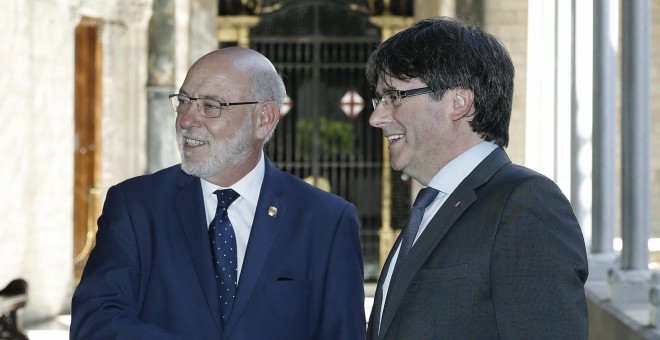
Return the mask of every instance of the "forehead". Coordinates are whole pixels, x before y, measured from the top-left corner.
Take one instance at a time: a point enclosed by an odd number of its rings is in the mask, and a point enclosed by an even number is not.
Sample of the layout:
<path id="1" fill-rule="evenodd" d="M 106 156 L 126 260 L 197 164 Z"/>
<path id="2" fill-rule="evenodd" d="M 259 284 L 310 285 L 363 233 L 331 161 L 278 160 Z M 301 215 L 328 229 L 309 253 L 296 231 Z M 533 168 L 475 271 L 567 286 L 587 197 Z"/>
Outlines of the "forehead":
<path id="1" fill-rule="evenodd" d="M 182 92 L 195 96 L 204 96 L 226 98 L 234 95 L 247 89 L 247 82 L 244 76 L 230 66 L 206 63 L 193 65 L 187 75 L 181 88 Z"/>

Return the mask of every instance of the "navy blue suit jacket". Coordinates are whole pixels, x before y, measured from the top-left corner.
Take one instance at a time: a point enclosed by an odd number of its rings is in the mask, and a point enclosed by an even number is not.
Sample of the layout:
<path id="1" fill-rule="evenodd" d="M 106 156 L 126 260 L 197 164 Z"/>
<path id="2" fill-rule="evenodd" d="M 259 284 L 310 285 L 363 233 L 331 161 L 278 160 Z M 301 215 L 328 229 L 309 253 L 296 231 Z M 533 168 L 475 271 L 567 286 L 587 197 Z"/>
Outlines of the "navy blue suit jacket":
<path id="1" fill-rule="evenodd" d="M 503 149 L 498 148 L 479 164 L 445 201 L 407 255 L 396 267 L 379 324 L 384 274 L 380 278 L 369 323 L 368 339 L 587 339 L 588 320 L 584 286 L 588 273 L 585 245 L 580 227 L 568 201 L 553 181 L 531 170 L 512 164 Z M 398 240 L 383 267 L 388 268 Z"/>
<path id="2" fill-rule="evenodd" d="M 226 324 L 222 325 L 212 262 L 200 180 L 181 171 L 180 166 L 171 167 L 154 174 L 130 179 L 109 189 L 100 219 L 96 244 L 85 267 L 82 279 L 73 296 L 71 334 L 73 339 L 363 339 L 366 331 L 364 308 L 363 265 L 359 237 L 359 224 L 354 206 L 339 197 L 310 186 L 299 179 L 276 169 L 266 159 L 266 170 L 232 312 Z M 268 216 L 269 206 L 278 208 L 276 216 Z"/>

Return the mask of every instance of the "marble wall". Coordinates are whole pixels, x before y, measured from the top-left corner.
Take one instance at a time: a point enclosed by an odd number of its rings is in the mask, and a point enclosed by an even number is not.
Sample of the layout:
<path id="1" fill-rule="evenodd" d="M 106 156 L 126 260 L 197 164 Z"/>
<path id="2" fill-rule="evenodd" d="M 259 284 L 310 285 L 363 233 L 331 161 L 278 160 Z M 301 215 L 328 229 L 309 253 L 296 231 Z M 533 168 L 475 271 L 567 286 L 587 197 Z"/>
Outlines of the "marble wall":
<path id="1" fill-rule="evenodd" d="M 527 41 L 528 37 L 527 20 L 528 7 L 526 1 L 506 0 L 492 0 L 484 2 L 484 28 L 499 38 L 509 51 L 515 68 L 514 89 L 512 113 L 509 130 L 510 138 L 507 153 L 514 163 L 525 164 L 525 128 L 527 64 Z"/>
<path id="2" fill-rule="evenodd" d="M 67 296 L 71 286 L 72 233 L 72 198 L 73 181 L 72 173 L 73 155 L 73 88 L 72 84 L 73 66 L 72 14 L 68 6 L 63 6 L 61 1 L 3 1 L 0 34 L 2 52 L 0 58 L 0 121 L 7 129 L 0 136 L 4 164 L 0 178 L 0 217 L 0 287 L 18 276 L 28 280 L 30 286 L 29 315 L 35 319 L 58 313 L 67 303 Z"/>
<path id="3" fill-rule="evenodd" d="M 19 276 L 29 282 L 29 300 L 25 315 L 25 322 L 42 319 L 68 311 L 74 285 L 72 268 L 73 246 L 73 160 L 75 143 L 74 118 L 74 30 L 83 15 L 103 20 L 100 36 L 103 47 L 102 171 L 100 187 L 104 189 L 120 180 L 142 173 L 145 167 L 145 100 L 144 96 L 146 47 L 145 34 L 150 7 L 149 1 L 74 1 L 54 0 L 26 1 L 0 0 L 0 41 L 0 104 L 0 121 L 8 130 L 0 135 L 2 157 L 5 161 L 0 179 L 0 288 Z"/>
<path id="4" fill-rule="evenodd" d="M 656 238 L 660 237 L 660 2 L 652 0 L 651 4 L 652 10 L 650 14 L 651 18 L 651 59 L 650 81 L 651 115 L 650 138 L 651 142 L 650 149 L 650 179 L 652 187 L 650 188 L 651 224 L 651 236 Z"/>

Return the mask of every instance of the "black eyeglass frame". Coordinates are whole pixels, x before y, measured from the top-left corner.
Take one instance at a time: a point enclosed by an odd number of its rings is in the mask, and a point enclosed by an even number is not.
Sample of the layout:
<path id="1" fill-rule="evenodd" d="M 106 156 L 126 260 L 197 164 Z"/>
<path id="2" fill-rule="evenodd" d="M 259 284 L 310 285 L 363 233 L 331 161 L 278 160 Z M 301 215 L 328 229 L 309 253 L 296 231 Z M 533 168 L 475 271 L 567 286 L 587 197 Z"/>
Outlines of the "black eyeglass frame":
<path id="1" fill-rule="evenodd" d="M 168 96 L 172 105 L 174 112 L 178 114 L 183 114 L 183 112 L 179 113 L 177 109 L 180 103 L 179 97 L 184 97 L 189 99 L 191 103 L 194 101 L 196 102 L 199 113 L 203 116 L 209 118 L 219 118 L 222 112 L 222 107 L 242 105 L 257 104 L 261 103 L 259 101 L 237 102 L 221 102 L 215 99 L 211 98 L 198 97 L 196 98 L 184 94 L 176 93 Z M 219 112 L 218 116 L 212 115 L 207 115 L 204 110 L 199 100 L 209 100 L 214 102 L 218 104 Z"/>
<path id="2" fill-rule="evenodd" d="M 394 89 L 385 91 L 379 98 L 372 98 L 372 103 L 374 110 L 380 102 L 384 102 L 383 107 L 388 110 L 392 109 L 393 107 L 399 106 L 400 104 L 396 104 L 396 105 L 392 103 L 392 108 L 389 107 L 386 103 L 388 100 L 384 99 L 386 95 L 391 95 L 392 93 L 396 93 L 398 97 L 398 102 L 400 103 L 401 99 L 414 96 L 436 92 L 432 88 L 428 87 L 424 87 L 420 88 L 405 90 L 400 90 Z"/>

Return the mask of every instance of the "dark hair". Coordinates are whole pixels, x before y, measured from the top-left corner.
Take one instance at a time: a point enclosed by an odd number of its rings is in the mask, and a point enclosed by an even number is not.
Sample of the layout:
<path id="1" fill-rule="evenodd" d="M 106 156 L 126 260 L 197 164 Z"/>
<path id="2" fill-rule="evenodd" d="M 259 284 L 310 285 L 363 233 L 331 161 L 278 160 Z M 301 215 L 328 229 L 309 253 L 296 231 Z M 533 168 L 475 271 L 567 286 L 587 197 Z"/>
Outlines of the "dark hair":
<path id="1" fill-rule="evenodd" d="M 471 90 L 475 95 L 475 113 L 470 125 L 473 131 L 480 134 L 486 141 L 492 141 L 501 146 L 507 146 L 509 137 L 508 130 L 512 106 L 514 68 L 508 51 L 498 39 L 477 26 L 470 26 L 456 19 L 444 17 L 434 17 L 417 22 L 407 29 L 396 34 L 378 46 L 367 62 L 366 75 L 369 82 L 373 85 L 377 83 L 379 76 L 387 76 L 402 80 L 419 79 L 434 90 L 431 99 L 440 100 L 446 90 L 461 87 Z"/>

